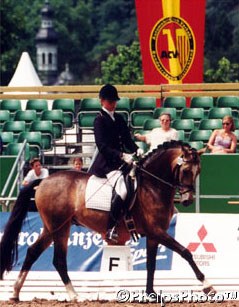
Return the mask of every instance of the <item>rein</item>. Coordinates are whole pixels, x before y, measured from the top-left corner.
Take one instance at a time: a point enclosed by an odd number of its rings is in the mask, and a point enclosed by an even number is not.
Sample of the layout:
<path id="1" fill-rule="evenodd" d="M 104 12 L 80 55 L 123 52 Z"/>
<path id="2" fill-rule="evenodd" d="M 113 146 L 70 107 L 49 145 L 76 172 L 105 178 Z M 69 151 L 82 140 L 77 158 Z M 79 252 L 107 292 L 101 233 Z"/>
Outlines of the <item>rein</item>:
<path id="1" fill-rule="evenodd" d="M 180 183 L 179 180 L 179 175 L 180 167 L 181 167 L 183 163 L 193 163 L 193 159 L 191 160 L 184 160 L 182 155 L 181 157 L 178 157 L 178 162 L 176 166 L 173 171 L 173 173 L 175 180 L 176 184 L 173 184 L 159 177 L 148 171 L 144 168 L 135 164 L 135 165 L 139 170 L 153 178 L 166 185 L 173 189 L 174 189 L 178 188 L 180 194 L 184 194 L 190 191 L 194 190 L 194 189 L 193 185 L 185 185 Z M 188 189 L 182 192 L 179 189 L 184 187 L 188 187 Z"/>

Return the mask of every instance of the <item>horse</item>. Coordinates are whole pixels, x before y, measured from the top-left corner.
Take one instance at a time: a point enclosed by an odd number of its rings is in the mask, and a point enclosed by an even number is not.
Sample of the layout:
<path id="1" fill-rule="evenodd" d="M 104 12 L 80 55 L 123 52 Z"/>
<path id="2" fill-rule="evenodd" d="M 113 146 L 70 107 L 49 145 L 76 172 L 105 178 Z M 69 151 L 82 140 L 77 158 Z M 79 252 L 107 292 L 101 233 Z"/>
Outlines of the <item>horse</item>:
<path id="1" fill-rule="evenodd" d="M 146 292 L 149 296 L 156 295 L 154 288 L 154 277 L 158 244 L 162 244 L 180 255 L 189 263 L 197 278 L 202 283 L 204 294 L 215 294 L 213 286 L 206 280 L 204 275 L 199 269 L 193 259 L 191 252 L 180 244 L 167 233 L 171 219 L 174 213 L 174 196 L 178 188 L 181 204 L 187 206 L 193 202 L 193 196 L 196 177 L 200 172 L 200 157 L 197 151 L 185 143 L 178 141 L 171 141 L 159 146 L 136 163 L 136 174 L 138 185 L 131 213 L 138 234 L 146 237 L 147 260 L 146 265 L 147 273 Z M 11 300 L 19 301 L 19 294 L 29 271 L 32 265 L 49 245 L 54 241 L 54 250 L 53 263 L 61 278 L 71 301 L 76 301 L 78 297 L 68 276 L 66 256 L 67 252 L 67 241 L 69 236 L 71 224 L 79 224 L 102 234 L 106 232 L 108 212 L 85 208 L 85 192 L 87 183 L 90 177 L 88 173 L 66 170 L 57 172 L 39 182 L 34 183 L 33 186 L 39 184 L 35 196 L 35 202 L 44 226 L 43 231 L 34 244 L 29 247 L 19 275 L 15 283 Z M 17 239 L 24 219 L 27 213 L 27 206 L 21 205 L 16 202 L 4 232 L 1 244 L 1 265 L 0 278 L 3 278 L 4 271 L 10 271 L 16 259 Z M 117 244 L 124 244 L 129 235 L 122 218 L 118 223 L 118 232 L 121 239 Z"/>

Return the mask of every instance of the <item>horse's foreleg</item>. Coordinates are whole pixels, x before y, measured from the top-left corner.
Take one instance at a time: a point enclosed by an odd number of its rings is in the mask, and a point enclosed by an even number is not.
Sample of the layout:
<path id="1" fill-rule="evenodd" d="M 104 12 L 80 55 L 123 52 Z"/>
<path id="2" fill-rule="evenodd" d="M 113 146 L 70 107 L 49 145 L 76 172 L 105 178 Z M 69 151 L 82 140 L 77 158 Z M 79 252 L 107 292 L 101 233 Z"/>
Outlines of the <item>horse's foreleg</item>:
<path id="1" fill-rule="evenodd" d="M 15 301 L 19 301 L 19 294 L 22 287 L 29 271 L 34 262 L 35 262 L 46 248 L 50 245 L 52 241 L 52 237 L 44 227 L 44 229 L 42 233 L 34 244 L 29 247 L 27 251 L 27 254 L 20 272 L 18 277 L 14 285 L 13 295 L 11 299 L 11 300 Z"/>
<path id="2" fill-rule="evenodd" d="M 147 250 L 147 276 L 146 293 L 149 294 L 154 293 L 153 285 L 155 269 L 156 265 L 156 257 L 158 246 L 158 242 L 154 240 L 147 238 L 146 244 Z"/>
<path id="3" fill-rule="evenodd" d="M 205 278 L 204 274 L 201 272 L 193 259 L 193 257 L 190 251 L 179 243 L 176 240 L 166 233 L 160 235 L 160 242 L 161 243 L 168 248 L 176 252 L 187 261 L 193 270 L 198 280 L 202 282 L 203 284 L 203 289 L 204 293 L 209 294 L 213 294 L 216 292 L 212 286 L 208 282 Z"/>
<path id="4" fill-rule="evenodd" d="M 67 244 L 70 231 L 70 225 L 68 222 L 67 224 L 63 226 L 60 230 L 55 233 L 53 237 L 54 243 L 54 254 L 53 263 L 61 278 L 65 286 L 67 292 L 71 301 L 75 301 L 77 300 L 78 296 L 76 292 L 73 287 L 67 271 Z"/>

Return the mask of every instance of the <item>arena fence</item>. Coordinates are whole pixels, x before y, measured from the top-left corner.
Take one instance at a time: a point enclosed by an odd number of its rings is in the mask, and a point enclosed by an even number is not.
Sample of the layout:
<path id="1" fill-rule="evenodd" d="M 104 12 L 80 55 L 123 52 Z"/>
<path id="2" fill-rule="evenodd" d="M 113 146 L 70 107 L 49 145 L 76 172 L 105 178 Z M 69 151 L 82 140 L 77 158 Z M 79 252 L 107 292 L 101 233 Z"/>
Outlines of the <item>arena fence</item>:
<path id="1" fill-rule="evenodd" d="M 216 97 L 230 95 L 239 95 L 239 83 L 197 83 L 193 84 L 186 84 L 174 85 L 170 84 L 150 85 L 116 85 L 120 96 L 132 98 L 148 96 L 152 96 L 161 99 L 165 97 L 182 95 L 186 97 L 203 96 L 209 96 Z M 91 97 L 98 97 L 98 95 L 101 85 L 71 85 L 67 86 L 48 86 L 26 87 L 0 87 L 0 99 L 49 99 L 66 98 L 79 99 Z"/>

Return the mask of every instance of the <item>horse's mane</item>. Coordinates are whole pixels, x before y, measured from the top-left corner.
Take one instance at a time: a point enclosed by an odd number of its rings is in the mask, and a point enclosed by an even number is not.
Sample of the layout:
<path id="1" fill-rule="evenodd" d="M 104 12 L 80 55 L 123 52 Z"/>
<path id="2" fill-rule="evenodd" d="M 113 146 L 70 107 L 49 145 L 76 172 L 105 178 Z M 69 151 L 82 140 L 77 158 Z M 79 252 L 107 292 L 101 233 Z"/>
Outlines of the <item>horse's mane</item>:
<path id="1" fill-rule="evenodd" d="M 143 165 L 145 166 L 152 162 L 154 160 L 159 158 L 162 154 L 163 153 L 169 149 L 175 149 L 184 147 L 193 150 L 188 143 L 185 143 L 181 141 L 177 141 L 173 140 L 169 142 L 164 142 L 163 144 L 159 145 L 158 146 L 158 147 L 149 152 L 139 161 L 139 165 Z"/>

